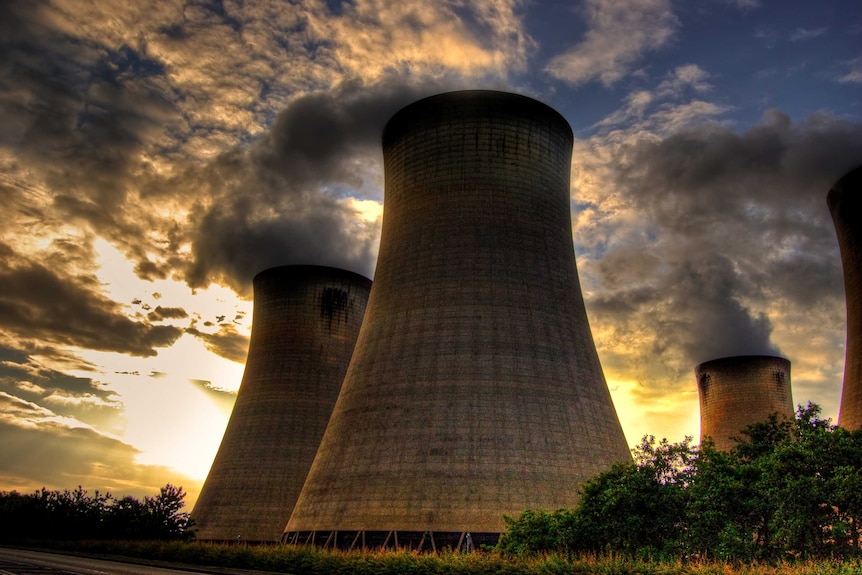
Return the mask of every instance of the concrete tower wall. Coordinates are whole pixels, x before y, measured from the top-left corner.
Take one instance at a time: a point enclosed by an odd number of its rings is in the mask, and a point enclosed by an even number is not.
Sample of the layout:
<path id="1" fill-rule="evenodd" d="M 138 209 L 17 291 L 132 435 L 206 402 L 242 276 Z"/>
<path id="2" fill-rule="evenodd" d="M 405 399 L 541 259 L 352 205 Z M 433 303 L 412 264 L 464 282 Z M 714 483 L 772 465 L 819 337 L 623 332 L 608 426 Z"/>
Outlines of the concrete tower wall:
<path id="1" fill-rule="evenodd" d="M 192 514 L 198 529 L 198 538 L 205 540 L 234 540 L 238 535 L 248 541 L 279 541 L 314 457 L 335 403 L 359 332 L 370 290 L 371 281 L 352 272 L 319 266 L 283 266 L 261 272 L 254 279 L 254 310 L 251 341 L 245 370 L 234 408 L 218 452 Z"/>
<path id="2" fill-rule="evenodd" d="M 593 475 L 630 456 L 604 377 L 590 332 L 575 265 L 570 214 L 571 128 L 557 112 L 533 99 L 499 92 L 455 92 L 420 100 L 396 113 L 384 129 L 385 205 L 380 251 L 368 310 L 342 391 L 318 454 L 287 528 L 287 540 L 306 540 L 315 531 L 399 533 L 437 532 L 438 544 L 443 533 L 499 533 L 503 528 L 502 514 L 575 505 L 578 486 Z"/>
<path id="3" fill-rule="evenodd" d="M 790 362 L 785 358 L 769 356 L 737 356 L 713 360 L 698 365 L 695 370 L 700 400 L 701 428 L 701 439 L 712 437 L 718 450 L 728 450 L 737 444 L 730 437 L 742 437 L 741 430 L 749 425 L 766 420 L 773 413 L 792 419 L 794 415 L 791 386 Z"/>
<path id="4" fill-rule="evenodd" d="M 838 424 L 848 429 L 857 429 L 862 427 L 862 165 L 843 176 L 832 188 L 827 195 L 827 201 L 838 237 L 843 267 L 846 303 L 846 320 L 847 330 L 844 381 L 838 420 Z"/>

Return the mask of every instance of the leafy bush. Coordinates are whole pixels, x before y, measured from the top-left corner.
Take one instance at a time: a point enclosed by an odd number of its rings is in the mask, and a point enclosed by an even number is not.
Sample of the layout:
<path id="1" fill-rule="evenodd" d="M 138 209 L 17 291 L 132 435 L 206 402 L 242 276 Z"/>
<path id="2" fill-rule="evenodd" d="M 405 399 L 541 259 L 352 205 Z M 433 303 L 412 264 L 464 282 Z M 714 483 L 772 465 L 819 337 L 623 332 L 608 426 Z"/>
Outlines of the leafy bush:
<path id="1" fill-rule="evenodd" d="M 647 435 L 635 449 L 632 463 L 618 464 L 584 484 L 579 504 L 574 510 L 527 511 L 517 518 L 506 518 L 507 527 L 498 549 L 513 556 L 543 553 L 613 553 L 634 558 L 749 561 L 841 558 L 860 555 L 859 520 L 862 516 L 862 430 L 850 432 L 819 418 L 818 406 L 799 407 L 795 421 L 779 420 L 777 415 L 743 430 L 732 451 L 718 451 L 708 439 L 699 447 L 691 447 L 691 437 L 676 445 Z"/>

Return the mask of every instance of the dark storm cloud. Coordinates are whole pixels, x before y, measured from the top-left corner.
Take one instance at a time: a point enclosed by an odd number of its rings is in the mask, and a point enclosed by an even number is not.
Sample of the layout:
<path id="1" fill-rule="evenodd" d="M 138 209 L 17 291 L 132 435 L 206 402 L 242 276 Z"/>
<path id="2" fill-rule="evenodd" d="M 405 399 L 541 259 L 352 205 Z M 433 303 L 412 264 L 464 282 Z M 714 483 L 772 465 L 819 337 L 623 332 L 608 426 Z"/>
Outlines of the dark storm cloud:
<path id="1" fill-rule="evenodd" d="M 38 221 L 48 234 L 68 222 L 105 239 L 133 261 L 135 273 L 142 279 L 182 278 L 195 289 L 218 281 L 248 296 L 253 275 L 271 266 L 298 263 L 330 265 L 372 275 L 379 224 L 360 218 L 345 197 L 381 199 L 380 136 L 384 123 L 398 108 L 422 96 L 456 87 L 458 80 L 417 80 L 401 75 L 376 74 L 374 80 L 347 79 L 332 88 L 295 97 L 278 115 L 266 109 L 273 126 L 260 136 L 259 112 L 250 113 L 264 96 L 250 71 L 273 73 L 266 63 L 280 61 L 271 50 L 246 46 L 252 56 L 234 54 L 208 66 L 194 50 L 215 41 L 198 24 L 215 21 L 229 43 L 241 40 L 236 23 L 214 4 L 183 11 L 164 9 L 135 21 L 142 31 L 136 36 L 119 32 L 100 36 L 92 23 L 80 22 L 76 34 L 61 25 L 64 20 L 46 3 L 12 3 L 3 6 L 4 25 L 0 48 L 9 56 L 0 68 L 0 122 L 5 128 L 0 143 L 14 149 L 20 170 L 9 179 L 17 184 L 33 174 L 38 179 L 28 184 L 45 193 L 40 199 L 20 200 L 28 194 L 18 184 L 0 187 L 22 219 L 39 209 Z M 242 28 L 256 21 L 249 6 Z M 206 164 L 198 160 L 227 149 Z"/>
<path id="2" fill-rule="evenodd" d="M 439 90 L 439 85 L 416 87 L 404 84 L 395 78 L 369 87 L 357 80 L 342 83 L 336 90 L 309 94 L 296 100 L 278 115 L 277 120 L 253 153 L 258 165 L 270 171 L 282 173 L 289 177 L 293 185 L 301 189 L 306 183 L 319 183 L 334 176 L 340 181 L 350 182 L 354 177 L 355 167 L 349 162 L 354 156 L 367 153 L 378 154 L 384 124 L 397 110 L 419 97 Z"/>
<path id="3" fill-rule="evenodd" d="M 188 313 L 184 309 L 175 307 L 168 307 L 156 306 L 156 308 L 146 315 L 149 321 L 161 321 L 165 319 L 183 319 L 189 317 Z"/>
<path id="4" fill-rule="evenodd" d="M 611 246 L 600 261 L 587 267 L 598 276 L 602 287 L 590 303 L 591 310 L 618 332 L 646 327 L 653 335 L 648 351 L 682 375 L 699 362 L 723 356 L 746 354 L 778 354 L 782 351 L 772 342 L 773 324 L 768 313 L 783 309 L 807 310 L 812 321 L 818 321 L 817 314 L 843 306 L 842 278 L 835 234 L 825 202 L 826 193 L 838 177 L 862 160 L 862 125 L 820 113 L 794 125 L 786 115 L 775 111 L 767 113 L 761 123 L 740 134 L 718 124 L 691 128 L 660 139 L 643 139 L 617 149 L 612 166 L 617 191 L 628 202 L 640 235 L 633 244 Z"/>
<path id="5" fill-rule="evenodd" d="M 156 74 L 144 72 L 149 68 L 159 71 L 157 62 L 148 60 L 127 45 L 115 50 L 94 41 L 74 38 L 51 29 L 31 14 L 21 20 L 20 28 L 9 30 L 2 43 L 8 62 L 0 74 L 1 111 L 4 128 L 4 143 L 15 145 L 18 152 L 41 164 L 48 172 L 48 181 L 60 189 L 70 188 L 84 199 L 112 208 L 125 198 L 122 185 L 136 167 L 133 155 L 141 150 L 143 139 L 160 131 L 171 114 L 169 102 L 164 98 L 165 88 L 156 78 Z M 81 180 L 65 178 L 87 175 Z M 18 8 L 25 3 L 12 3 Z"/>
<path id="6" fill-rule="evenodd" d="M 136 49 L 127 45 L 111 45 L 107 39 L 74 35 L 58 25 L 59 17 L 46 2 L 5 2 L 1 15 L 0 49 L 5 57 L 0 68 L 0 144 L 15 150 L 17 168 L 27 167 L 24 173 L 11 172 L 9 177 L 37 188 L 50 190 L 51 203 L 21 201 L 20 216 L 37 216 L 41 225 L 65 221 L 85 224 L 116 244 L 137 260 L 145 261 L 147 245 L 140 240 L 155 222 L 150 210 L 130 209 L 136 197 L 134 190 L 153 178 L 151 162 L 144 156 L 168 152 L 173 145 L 165 134 L 179 131 L 184 121 L 171 102 L 178 97 L 168 84 L 161 63 L 147 56 L 145 43 Z M 4 192 L 14 196 L 27 196 L 28 190 L 10 185 Z"/>
<path id="7" fill-rule="evenodd" d="M 356 237 L 354 233 L 356 213 L 324 194 L 312 194 L 282 198 L 274 211 L 267 202 L 246 197 L 229 199 L 211 208 L 194 222 L 195 226 L 191 233 L 193 259 L 185 278 L 191 287 L 204 287 L 215 280 L 224 281 L 240 293 L 248 294 L 252 278 L 261 270 L 280 265 L 308 263 L 338 267 L 369 275 L 374 260 L 373 237 Z"/>
<path id="8" fill-rule="evenodd" d="M 249 337 L 238 332 L 233 324 L 221 324 L 217 333 L 208 333 L 202 332 L 194 327 L 187 328 L 185 332 L 200 339 L 208 350 L 220 356 L 232 361 L 243 364 L 246 360 L 249 343 Z"/>
<path id="9" fill-rule="evenodd" d="M 5 332 L 20 338 L 106 351 L 113 351 L 139 356 L 152 356 L 156 354 L 155 348 L 169 346 L 183 333 L 180 329 L 170 326 L 157 326 L 131 320 L 123 312 L 120 305 L 99 293 L 99 282 L 92 276 L 67 276 L 53 271 L 37 263 L 22 259 L 17 266 L 11 267 L 8 261 L 0 263 L 0 283 L 3 287 L 0 297 L 0 325 Z"/>
<path id="10" fill-rule="evenodd" d="M 370 276 L 376 255 L 377 224 L 363 222 L 351 208 L 342 201 L 345 193 L 381 196 L 380 142 L 383 126 L 395 111 L 415 99 L 442 89 L 440 85 L 409 86 L 394 80 L 370 86 L 348 81 L 332 91 L 312 93 L 297 99 L 279 115 L 271 130 L 249 150 L 235 150 L 222 156 L 208 168 L 201 185 L 209 190 L 210 204 L 192 215 L 192 260 L 185 277 L 192 287 L 204 286 L 220 278 L 242 293 L 248 293 L 251 280 L 256 273 L 273 266 L 298 263 L 313 263 L 344 268 Z"/>
<path id="11" fill-rule="evenodd" d="M 825 205 L 825 193 L 834 181 L 862 158 L 862 125 L 823 114 L 813 115 L 795 126 L 783 112 L 771 111 L 766 114 L 762 123 L 739 135 L 724 126 L 712 125 L 681 132 L 657 142 L 642 143 L 625 149 L 626 159 L 619 162 L 620 181 L 627 187 L 633 200 L 649 211 L 663 227 L 695 236 L 698 227 L 739 217 L 754 223 L 760 218 L 771 222 L 770 232 L 783 236 L 802 226 L 802 233 L 822 232 L 821 211 L 812 207 Z M 806 208 L 805 218 L 796 212 Z M 814 222 L 805 223 L 810 216 Z"/>
<path id="12" fill-rule="evenodd" d="M 655 351 L 660 354 L 668 347 L 675 347 L 682 350 L 685 357 L 694 363 L 721 357 L 739 355 L 777 355 L 780 351 L 769 342 L 772 326 L 765 314 L 753 312 L 745 307 L 738 298 L 745 295 L 743 287 L 731 261 L 725 257 L 714 254 L 695 261 L 685 261 L 674 267 L 667 277 L 667 286 L 674 286 L 669 292 L 669 299 L 662 315 L 653 317 L 659 335 L 654 344 Z"/>

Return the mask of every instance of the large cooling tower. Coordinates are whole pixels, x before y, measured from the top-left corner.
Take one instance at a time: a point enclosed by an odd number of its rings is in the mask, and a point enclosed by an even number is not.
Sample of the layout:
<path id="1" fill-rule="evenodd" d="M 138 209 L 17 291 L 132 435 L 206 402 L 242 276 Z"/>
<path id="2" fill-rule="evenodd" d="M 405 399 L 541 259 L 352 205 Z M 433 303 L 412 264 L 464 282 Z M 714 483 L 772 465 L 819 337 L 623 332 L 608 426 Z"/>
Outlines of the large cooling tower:
<path id="1" fill-rule="evenodd" d="M 827 201 L 838 237 L 843 267 L 846 303 L 846 318 L 847 332 L 844 380 L 838 422 L 843 428 L 854 429 L 862 427 L 862 165 L 843 176 L 832 188 L 827 195 Z"/>
<path id="2" fill-rule="evenodd" d="M 770 356 L 734 356 L 703 362 L 695 370 L 700 400 L 701 438 L 711 437 L 719 450 L 729 450 L 737 444 L 731 437 L 743 438 L 742 429 L 749 425 L 767 420 L 771 414 L 776 413 L 781 417 L 793 419 L 794 410 L 791 392 L 790 362 L 785 358 Z"/>
<path id="3" fill-rule="evenodd" d="M 372 284 L 367 278 L 344 270 L 315 266 L 283 266 L 263 271 L 254 278 L 254 311 L 251 340 L 244 375 L 233 410 L 220 447 L 192 514 L 198 530 L 198 540 L 279 541 L 314 457 L 335 403 L 357 338 Z"/>
<path id="4" fill-rule="evenodd" d="M 379 256 L 368 310 L 338 402 L 305 486 L 286 529 L 285 541 L 349 546 L 354 544 L 455 545 L 470 532 L 474 544 L 495 540 L 504 527 L 502 514 L 515 515 L 526 509 L 555 509 L 576 504 L 578 487 L 589 477 L 630 456 L 594 347 L 576 272 L 570 213 L 570 165 L 573 133 L 564 118 L 547 106 L 524 96 L 486 91 L 446 93 L 415 102 L 394 115 L 384 129 L 385 207 Z"/>

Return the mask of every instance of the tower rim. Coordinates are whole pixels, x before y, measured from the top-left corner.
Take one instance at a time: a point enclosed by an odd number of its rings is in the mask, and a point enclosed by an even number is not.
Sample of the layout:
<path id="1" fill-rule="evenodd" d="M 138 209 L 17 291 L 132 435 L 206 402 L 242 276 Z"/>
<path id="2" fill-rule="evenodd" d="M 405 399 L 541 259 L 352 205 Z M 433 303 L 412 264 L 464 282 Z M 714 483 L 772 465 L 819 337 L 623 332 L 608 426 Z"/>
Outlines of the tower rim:
<path id="1" fill-rule="evenodd" d="M 851 169 L 851 170 L 835 181 L 827 193 L 827 203 L 830 207 L 847 193 L 846 188 L 853 182 L 862 179 L 862 163 Z"/>
<path id="2" fill-rule="evenodd" d="M 358 280 L 365 283 L 371 284 L 373 280 L 362 274 L 341 268 L 331 266 L 312 264 L 285 264 L 264 269 L 254 275 L 253 282 L 276 278 L 285 275 L 290 275 L 297 278 L 306 278 L 316 276 L 328 275 L 334 278 L 341 278 L 347 280 Z"/>
<path id="3" fill-rule="evenodd" d="M 383 149 L 387 148 L 389 142 L 397 136 L 399 129 L 406 119 L 419 110 L 434 106 L 451 105 L 460 101 L 466 101 L 480 98 L 486 101 L 493 99 L 498 101 L 519 102 L 545 114 L 548 118 L 552 118 L 554 123 L 563 128 L 572 145 L 574 141 L 574 133 L 567 119 L 557 110 L 551 106 L 532 97 L 522 94 L 498 90 L 484 89 L 464 89 L 444 92 L 428 96 L 415 101 L 401 108 L 392 115 L 384 126 L 381 138 Z"/>
<path id="4" fill-rule="evenodd" d="M 727 364 L 734 364 L 749 361 L 778 360 L 789 364 L 790 360 L 783 356 L 772 354 L 744 354 L 742 355 L 726 356 L 705 361 L 696 365 L 695 370 L 699 371 L 703 368 Z"/>

